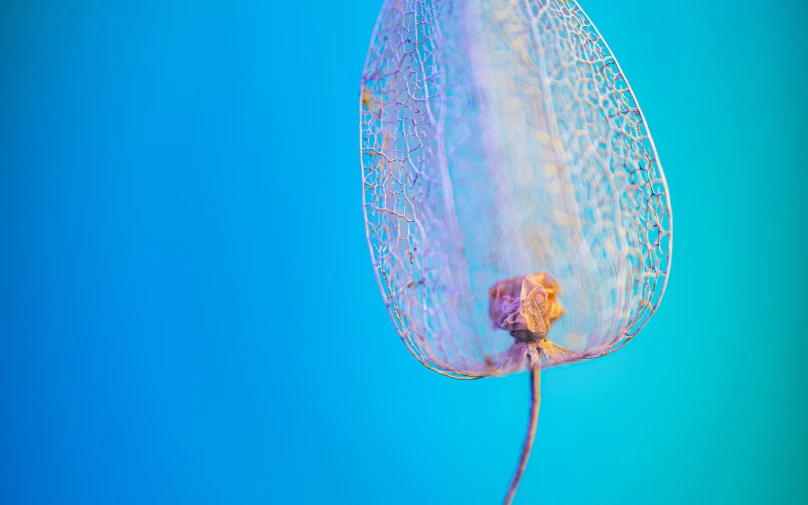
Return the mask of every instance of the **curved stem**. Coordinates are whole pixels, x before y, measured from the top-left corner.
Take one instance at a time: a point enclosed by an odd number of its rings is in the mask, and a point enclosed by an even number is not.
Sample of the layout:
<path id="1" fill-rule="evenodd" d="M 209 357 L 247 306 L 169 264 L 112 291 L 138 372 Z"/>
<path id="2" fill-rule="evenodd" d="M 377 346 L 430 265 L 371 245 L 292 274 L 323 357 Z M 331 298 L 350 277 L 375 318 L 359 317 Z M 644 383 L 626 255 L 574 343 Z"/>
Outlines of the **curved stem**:
<path id="1" fill-rule="evenodd" d="M 530 367 L 530 374 L 531 392 L 529 418 L 529 422 L 518 466 L 514 474 L 503 505 L 511 505 L 514 498 L 521 479 L 527 465 L 535 437 L 541 397 L 540 392 L 540 360 L 536 359 L 529 359 Z"/>

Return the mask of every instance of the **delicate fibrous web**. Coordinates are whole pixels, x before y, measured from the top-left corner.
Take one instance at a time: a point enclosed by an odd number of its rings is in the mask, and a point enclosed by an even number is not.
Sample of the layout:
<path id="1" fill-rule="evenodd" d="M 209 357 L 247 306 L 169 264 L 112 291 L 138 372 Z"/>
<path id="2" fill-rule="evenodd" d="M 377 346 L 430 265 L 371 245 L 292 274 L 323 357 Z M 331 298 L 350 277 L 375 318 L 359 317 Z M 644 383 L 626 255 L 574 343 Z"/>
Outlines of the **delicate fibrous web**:
<path id="1" fill-rule="evenodd" d="M 565 311 L 546 336 L 552 344 L 542 354 L 542 367 L 602 355 L 617 349 L 639 332 L 659 303 L 667 280 L 672 242 L 672 225 L 667 188 L 645 120 L 622 72 L 603 39 L 575 2 L 530 0 L 387 0 L 379 17 L 364 71 L 361 90 L 361 153 L 368 240 L 383 296 L 398 332 L 412 353 L 429 368 L 457 377 L 475 377 L 505 373 L 523 367 L 523 354 L 514 355 L 513 338 L 493 325 L 488 316 L 488 289 L 499 280 L 549 271 L 560 283 Z"/>

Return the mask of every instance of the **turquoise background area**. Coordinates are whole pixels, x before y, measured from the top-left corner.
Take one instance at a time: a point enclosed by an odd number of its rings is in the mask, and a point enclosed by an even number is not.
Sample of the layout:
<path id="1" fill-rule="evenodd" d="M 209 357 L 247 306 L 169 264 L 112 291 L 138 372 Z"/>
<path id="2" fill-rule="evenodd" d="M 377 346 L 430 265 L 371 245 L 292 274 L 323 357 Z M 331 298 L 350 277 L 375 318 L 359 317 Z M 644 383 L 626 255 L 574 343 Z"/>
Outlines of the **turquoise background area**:
<path id="1" fill-rule="evenodd" d="M 528 386 L 526 374 L 466 383 L 446 379 L 421 367 L 398 340 L 381 300 L 365 243 L 358 147 L 358 91 L 361 72 L 380 0 L 352 2 L 7 0 L 0 4 L 0 418 L 0 504 L 499 504 L 517 457 L 526 423 Z M 800 504 L 808 502 L 807 316 L 805 242 L 806 3 L 800 1 L 590 0 L 582 4 L 616 54 L 649 121 L 670 186 L 676 223 L 672 278 L 660 309 L 639 337 L 612 356 L 547 371 L 543 376 L 543 402 L 536 447 L 516 504 Z"/>

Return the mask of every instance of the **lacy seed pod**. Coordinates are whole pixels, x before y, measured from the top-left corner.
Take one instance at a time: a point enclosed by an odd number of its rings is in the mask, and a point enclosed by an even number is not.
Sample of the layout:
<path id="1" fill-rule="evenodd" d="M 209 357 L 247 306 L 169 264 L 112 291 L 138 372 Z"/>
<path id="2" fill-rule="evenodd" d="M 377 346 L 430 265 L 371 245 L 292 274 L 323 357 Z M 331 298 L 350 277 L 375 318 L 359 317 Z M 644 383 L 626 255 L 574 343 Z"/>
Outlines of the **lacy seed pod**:
<path id="1" fill-rule="evenodd" d="M 382 294 L 399 335 L 416 358 L 431 369 L 455 378 L 478 378 L 529 369 L 533 375 L 534 403 L 538 413 L 538 369 L 614 352 L 640 331 L 659 304 L 668 279 L 672 244 L 672 220 L 667 185 L 641 109 L 607 44 L 574 0 L 386 0 L 377 21 L 362 78 L 360 106 L 360 144 L 368 241 Z M 530 450 L 527 443 L 512 491 Z"/>

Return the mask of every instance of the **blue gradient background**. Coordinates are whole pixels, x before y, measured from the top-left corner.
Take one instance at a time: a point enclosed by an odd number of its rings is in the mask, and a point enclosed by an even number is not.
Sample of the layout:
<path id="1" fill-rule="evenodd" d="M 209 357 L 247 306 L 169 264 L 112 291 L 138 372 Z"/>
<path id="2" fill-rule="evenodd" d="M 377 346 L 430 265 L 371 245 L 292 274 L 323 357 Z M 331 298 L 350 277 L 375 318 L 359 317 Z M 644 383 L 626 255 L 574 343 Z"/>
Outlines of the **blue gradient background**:
<path id="1" fill-rule="evenodd" d="M 364 240 L 357 129 L 359 79 L 380 0 L 343 2 L 199 1 L 5 1 L 0 4 L 0 302 L 0 502 L 4 504 L 461 504 L 499 504 L 516 461 L 526 421 L 528 385 L 525 375 L 462 384 L 420 367 L 398 340 L 381 301 Z M 805 236 L 806 3 L 796 2 L 667 0 L 590 0 L 583 4 L 621 61 L 649 120 L 672 190 L 676 229 L 673 274 L 661 309 L 637 339 L 610 357 L 548 371 L 543 377 L 543 401 L 537 445 L 516 503 L 589 504 L 803 504 L 808 500 L 808 422 L 806 377 Z"/>

